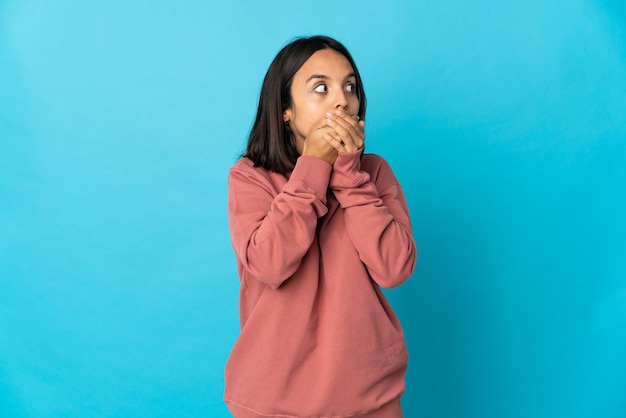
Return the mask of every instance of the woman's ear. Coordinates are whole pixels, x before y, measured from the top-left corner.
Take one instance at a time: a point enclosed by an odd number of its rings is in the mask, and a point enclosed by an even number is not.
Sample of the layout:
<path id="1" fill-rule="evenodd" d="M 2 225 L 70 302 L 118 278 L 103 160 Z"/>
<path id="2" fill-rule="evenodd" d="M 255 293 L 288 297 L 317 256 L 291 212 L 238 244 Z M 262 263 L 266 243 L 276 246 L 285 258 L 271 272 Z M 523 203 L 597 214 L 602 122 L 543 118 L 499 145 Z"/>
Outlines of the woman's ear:
<path id="1" fill-rule="evenodd" d="M 283 112 L 283 119 L 284 123 L 289 124 L 289 123 L 291 120 L 292 113 L 290 107 Z"/>

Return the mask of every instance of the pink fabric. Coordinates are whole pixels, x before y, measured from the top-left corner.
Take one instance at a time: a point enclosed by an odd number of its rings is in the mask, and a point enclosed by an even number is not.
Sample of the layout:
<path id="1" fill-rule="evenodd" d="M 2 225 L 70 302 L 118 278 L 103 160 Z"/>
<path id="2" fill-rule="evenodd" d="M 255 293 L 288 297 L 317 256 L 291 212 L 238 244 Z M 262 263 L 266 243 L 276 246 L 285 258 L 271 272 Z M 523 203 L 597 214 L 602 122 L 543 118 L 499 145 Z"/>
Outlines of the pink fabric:
<path id="1" fill-rule="evenodd" d="M 358 152 L 339 155 L 334 166 L 314 157 L 300 156 L 292 174 L 285 176 L 256 167 L 246 158 L 233 165 L 229 178 L 229 225 L 240 276 L 240 317 L 241 333 L 232 350 L 225 369 L 225 400 L 236 417 L 379 417 L 374 413 L 388 407 L 404 393 L 407 356 L 401 325 L 378 286 L 393 287 L 401 284 L 412 274 L 417 254 L 406 204 L 401 188 L 387 163 L 380 156 Z M 381 415 L 395 418 L 401 415 Z"/>
<path id="2" fill-rule="evenodd" d="M 352 415 L 351 418 L 403 418 L 402 408 L 399 399 L 396 399 L 376 410 L 368 413 L 356 415 Z M 292 418 L 296 416 L 274 415 L 261 415 L 246 408 L 230 403 L 228 405 L 230 413 L 236 418 L 259 418 L 260 416 L 267 417 L 288 417 Z M 317 418 L 328 418 L 326 417 L 314 416 Z M 341 418 L 336 416 L 332 416 L 332 418 Z M 301 414 L 298 418 L 302 417 Z"/>

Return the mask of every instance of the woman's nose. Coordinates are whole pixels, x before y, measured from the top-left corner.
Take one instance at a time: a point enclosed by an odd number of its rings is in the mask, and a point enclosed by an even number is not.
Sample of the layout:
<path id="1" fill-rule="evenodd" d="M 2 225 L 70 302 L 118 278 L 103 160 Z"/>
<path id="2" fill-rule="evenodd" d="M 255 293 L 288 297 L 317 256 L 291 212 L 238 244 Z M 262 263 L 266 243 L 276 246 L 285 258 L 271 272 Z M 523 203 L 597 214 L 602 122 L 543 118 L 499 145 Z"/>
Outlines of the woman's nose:
<path id="1" fill-rule="evenodd" d="M 335 107 L 336 109 L 343 108 L 347 108 L 348 101 L 345 92 L 342 90 L 337 93 L 337 95 L 335 99 Z"/>

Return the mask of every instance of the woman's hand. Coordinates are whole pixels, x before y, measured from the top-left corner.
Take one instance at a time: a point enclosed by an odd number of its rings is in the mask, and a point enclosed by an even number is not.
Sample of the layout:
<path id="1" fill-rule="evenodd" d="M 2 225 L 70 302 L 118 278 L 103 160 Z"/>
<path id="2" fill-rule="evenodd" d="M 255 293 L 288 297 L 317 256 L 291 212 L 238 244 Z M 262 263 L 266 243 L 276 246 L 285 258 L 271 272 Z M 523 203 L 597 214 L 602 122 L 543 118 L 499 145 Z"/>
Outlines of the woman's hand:
<path id="1" fill-rule="evenodd" d="M 356 151 L 362 148 L 365 140 L 364 129 L 364 121 L 359 120 L 358 116 L 351 116 L 340 110 L 326 113 L 326 125 L 332 130 L 324 132 L 324 139 L 339 153 Z"/>
<path id="2" fill-rule="evenodd" d="M 332 129 L 323 120 L 317 127 L 313 128 L 307 137 L 304 142 L 302 154 L 300 155 L 305 155 L 314 156 L 322 159 L 333 165 L 339 152 L 325 138 L 332 133 Z"/>

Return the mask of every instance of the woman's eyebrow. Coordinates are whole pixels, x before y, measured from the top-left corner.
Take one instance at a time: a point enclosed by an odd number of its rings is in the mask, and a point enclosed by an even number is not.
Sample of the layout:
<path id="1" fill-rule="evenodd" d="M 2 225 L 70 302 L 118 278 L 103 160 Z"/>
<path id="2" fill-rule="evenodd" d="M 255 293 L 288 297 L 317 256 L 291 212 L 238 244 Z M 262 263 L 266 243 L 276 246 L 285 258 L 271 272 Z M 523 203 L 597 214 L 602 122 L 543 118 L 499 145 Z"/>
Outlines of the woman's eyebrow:
<path id="1" fill-rule="evenodd" d="M 312 80 L 315 79 L 328 79 L 328 76 L 321 74 L 314 74 L 307 78 L 307 79 L 305 83 L 307 83 Z"/>
<path id="2" fill-rule="evenodd" d="M 322 74 L 314 74 L 307 78 L 307 79 L 305 82 L 305 84 L 309 82 L 314 79 L 319 79 L 324 80 L 330 78 L 326 75 Z M 351 78 L 356 77 L 355 73 L 353 72 L 352 72 L 345 76 L 344 80 Z"/>

